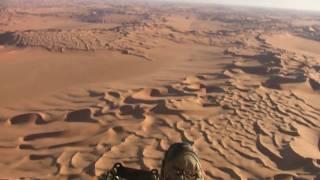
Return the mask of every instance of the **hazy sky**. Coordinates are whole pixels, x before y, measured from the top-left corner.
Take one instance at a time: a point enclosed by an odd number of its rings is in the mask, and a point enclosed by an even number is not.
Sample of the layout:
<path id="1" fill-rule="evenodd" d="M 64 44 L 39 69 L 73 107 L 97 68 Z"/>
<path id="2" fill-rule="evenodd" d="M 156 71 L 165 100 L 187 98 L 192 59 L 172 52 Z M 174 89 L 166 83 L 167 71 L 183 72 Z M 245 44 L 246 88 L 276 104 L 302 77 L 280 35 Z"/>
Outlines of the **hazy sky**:
<path id="1" fill-rule="evenodd" d="M 282 8 L 294 9 L 307 10 L 315 10 L 320 11 L 320 0 L 180 0 L 178 1 L 193 2 L 204 2 L 224 4 L 242 5 L 251 6 L 269 7 Z M 170 0 L 168 1 L 173 1 L 171 0 Z"/>

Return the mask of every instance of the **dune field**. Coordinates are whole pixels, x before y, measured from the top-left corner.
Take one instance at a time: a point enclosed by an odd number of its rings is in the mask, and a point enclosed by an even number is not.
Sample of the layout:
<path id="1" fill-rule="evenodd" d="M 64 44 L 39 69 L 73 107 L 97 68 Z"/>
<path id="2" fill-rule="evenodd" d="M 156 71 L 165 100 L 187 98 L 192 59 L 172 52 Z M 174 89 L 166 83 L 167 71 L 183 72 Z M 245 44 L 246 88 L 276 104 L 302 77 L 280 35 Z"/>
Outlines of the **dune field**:
<path id="1" fill-rule="evenodd" d="M 33 179 L 95 179 L 118 162 L 129 167 L 148 170 L 160 168 L 164 153 L 172 143 L 184 141 L 191 143 L 199 155 L 207 179 L 320 179 L 320 13 L 269 9 L 261 9 L 215 5 L 141 1 L 65 0 L 5 0 L 0 3 L 0 179 L 28 178 Z"/>

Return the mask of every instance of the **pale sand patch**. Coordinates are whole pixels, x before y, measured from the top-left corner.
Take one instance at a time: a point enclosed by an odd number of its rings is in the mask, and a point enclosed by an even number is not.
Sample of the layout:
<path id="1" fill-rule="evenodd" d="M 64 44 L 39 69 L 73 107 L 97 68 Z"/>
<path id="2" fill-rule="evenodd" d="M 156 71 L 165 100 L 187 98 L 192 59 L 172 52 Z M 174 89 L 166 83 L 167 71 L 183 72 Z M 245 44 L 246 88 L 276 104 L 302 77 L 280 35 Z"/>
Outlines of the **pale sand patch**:
<path id="1" fill-rule="evenodd" d="M 270 37 L 266 38 L 269 43 L 276 47 L 289 50 L 290 51 L 308 55 L 315 56 L 320 56 L 320 42 L 303 38 L 286 33 L 286 34 L 275 35 Z"/>

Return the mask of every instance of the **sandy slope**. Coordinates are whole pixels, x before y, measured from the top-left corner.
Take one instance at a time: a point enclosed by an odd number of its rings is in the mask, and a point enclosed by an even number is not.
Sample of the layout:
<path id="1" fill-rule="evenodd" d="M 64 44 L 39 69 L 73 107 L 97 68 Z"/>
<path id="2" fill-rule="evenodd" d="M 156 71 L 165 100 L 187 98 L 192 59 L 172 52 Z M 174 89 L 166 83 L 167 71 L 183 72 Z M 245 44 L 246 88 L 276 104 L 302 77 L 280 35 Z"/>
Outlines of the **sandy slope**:
<path id="1" fill-rule="evenodd" d="M 319 100 L 320 80 L 319 70 L 320 42 L 304 38 L 313 36 L 297 34 L 284 13 L 273 13 L 277 18 L 267 16 L 270 12 L 253 12 L 217 7 L 202 7 L 186 5 L 152 5 L 120 6 L 116 4 L 103 6 L 91 4 L 89 9 L 79 5 L 84 11 L 77 11 L 77 20 L 69 17 L 75 12 L 56 8 L 46 9 L 31 7 L 23 12 L 30 13 L 33 8 L 37 15 L 27 14 L 28 18 L 53 18 L 51 13 L 59 12 L 63 15 L 54 18 L 67 18 L 76 24 L 89 17 L 99 21 L 83 28 L 62 26 L 28 30 L 18 24 L 22 10 L 12 10 L 1 16 L 10 16 L 15 25 L 11 32 L 1 33 L 0 66 L 0 178 L 81 179 L 92 179 L 109 169 L 118 161 L 130 167 L 148 169 L 159 168 L 164 151 L 174 142 L 185 141 L 191 143 L 199 153 L 207 179 L 254 179 L 319 178 L 320 108 Z M 127 22 L 115 28 L 101 28 L 101 19 L 110 14 L 136 16 L 144 20 L 131 24 Z M 103 36 L 103 43 L 92 40 Z M 80 38 L 73 40 L 74 35 Z M 110 32 L 116 35 L 108 36 Z"/>

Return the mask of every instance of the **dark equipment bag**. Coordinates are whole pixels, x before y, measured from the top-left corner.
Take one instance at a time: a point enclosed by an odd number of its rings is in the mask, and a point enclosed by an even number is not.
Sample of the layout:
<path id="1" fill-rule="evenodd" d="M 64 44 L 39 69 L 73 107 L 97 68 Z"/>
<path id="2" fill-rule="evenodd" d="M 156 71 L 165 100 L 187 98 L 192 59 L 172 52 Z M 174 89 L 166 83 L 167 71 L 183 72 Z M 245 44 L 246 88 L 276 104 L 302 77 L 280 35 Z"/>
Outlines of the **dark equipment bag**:
<path id="1" fill-rule="evenodd" d="M 124 167 L 121 163 L 118 163 L 113 166 L 112 170 L 104 174 L 99 177 L 99 180 L 157 180 L 159 179 L 159 175 L 158 171 L 154 169 L 154 170 L 149 171 L 133 169 L 133 168 Z"/>

